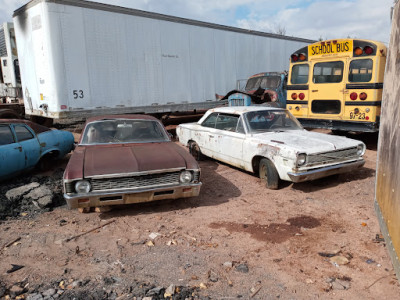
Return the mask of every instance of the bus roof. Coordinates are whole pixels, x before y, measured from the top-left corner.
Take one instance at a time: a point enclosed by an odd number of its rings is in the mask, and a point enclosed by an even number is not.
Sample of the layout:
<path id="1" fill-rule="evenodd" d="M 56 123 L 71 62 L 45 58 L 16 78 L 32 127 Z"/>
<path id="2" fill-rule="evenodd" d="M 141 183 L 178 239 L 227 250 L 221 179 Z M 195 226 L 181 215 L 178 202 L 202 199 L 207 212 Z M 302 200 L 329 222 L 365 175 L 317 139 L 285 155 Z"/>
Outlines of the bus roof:
<path id="1" fill-rule="evenodd" d="M 377 41 L 362 39 L 352 39 L 349 38 L 345 39 L 335 39 L 317 42 L 306 46 L 296 51 L 291 55 L 290 60 L 291 63 L 296 63 L 308 61 L 312 58 L 325 58 L 329 59 L 335 57 L 358 57 L 375 56 L 380 53 L 382 56 L 386 56 L 387 48 L 383 43 Z M 364 50 L 368 48 L 368 52 Z"/>

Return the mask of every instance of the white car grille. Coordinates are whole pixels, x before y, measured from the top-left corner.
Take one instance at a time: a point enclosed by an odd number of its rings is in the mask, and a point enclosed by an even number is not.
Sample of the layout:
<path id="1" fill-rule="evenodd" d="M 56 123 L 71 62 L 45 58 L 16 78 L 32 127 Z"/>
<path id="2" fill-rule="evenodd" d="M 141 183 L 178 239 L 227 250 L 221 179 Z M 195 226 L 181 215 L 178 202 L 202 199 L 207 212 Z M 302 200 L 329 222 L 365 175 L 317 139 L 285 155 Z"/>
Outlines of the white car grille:
<path id="1" fill-rule="evenodd" d="M 352 147 L 354 148 L 351 148 L 340 150 L 322 153 L 308 155 L 307 157 L 307 161 L 306 165 L 309 166 L 332 163 L 337 162 L 345 161 L 346 160 L 358 158 L 359 156 L 357 153 L 357 147 Z"/>

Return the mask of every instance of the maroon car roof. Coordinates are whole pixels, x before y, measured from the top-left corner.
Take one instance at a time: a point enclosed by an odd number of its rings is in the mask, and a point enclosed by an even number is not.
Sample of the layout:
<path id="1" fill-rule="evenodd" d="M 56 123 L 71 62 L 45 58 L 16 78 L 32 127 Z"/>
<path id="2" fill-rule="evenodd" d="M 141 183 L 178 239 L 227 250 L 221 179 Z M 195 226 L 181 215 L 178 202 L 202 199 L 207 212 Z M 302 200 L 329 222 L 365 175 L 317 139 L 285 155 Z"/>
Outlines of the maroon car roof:
<path id="1" fill-rule="evenodd" d="M 123 115 L 105 115 L 93 117 L 87 119 L 86 122 L 87 123 L 100 120 L 113 119 L 131 119 L 138 120 L 142 119 L 147 120 L 154 120 L 159 121 L 158 119 L 154 117 L 149 115 L 139 114 L 127 114 Z"/>

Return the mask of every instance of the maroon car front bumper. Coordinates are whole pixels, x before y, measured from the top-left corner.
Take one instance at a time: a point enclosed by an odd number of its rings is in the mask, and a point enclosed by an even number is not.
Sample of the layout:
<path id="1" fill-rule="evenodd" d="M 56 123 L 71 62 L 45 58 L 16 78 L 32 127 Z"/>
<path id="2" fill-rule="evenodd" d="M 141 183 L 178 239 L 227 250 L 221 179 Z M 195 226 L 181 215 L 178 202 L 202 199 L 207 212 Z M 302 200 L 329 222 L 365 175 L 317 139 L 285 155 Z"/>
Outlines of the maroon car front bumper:
<path id="1" fill-rule="evenodd" d="M 65 198 L 69 208 L 75 208 L 94 207 L 116 205 L 126 204 L 147 202 L 168 199 L 174 199 L 192 197 L 198 196 L 200 192 L 201 183 L 191 183 L 189 184 L 168 187 L 133 190 L 122 190 L 110 192 L 96 192 L 84 194 L 68 194 L 64 193 L 64 198 Z"/>

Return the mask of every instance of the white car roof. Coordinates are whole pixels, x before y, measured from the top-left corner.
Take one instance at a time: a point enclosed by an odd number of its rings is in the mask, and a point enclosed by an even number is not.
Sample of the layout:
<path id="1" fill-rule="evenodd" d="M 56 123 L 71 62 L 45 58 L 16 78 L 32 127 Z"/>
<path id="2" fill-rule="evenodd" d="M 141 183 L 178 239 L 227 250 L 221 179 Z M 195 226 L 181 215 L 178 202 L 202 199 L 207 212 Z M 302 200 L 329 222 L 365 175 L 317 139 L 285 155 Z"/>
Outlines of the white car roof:
<path id="1" fill-rule="evenodd" d="M 215 112 L 227 113 L 232 114 L 240 114 L 240 115 L 247 112 L 255 111 L 274 110 L 278 110 L 283 111 L 286 109 L 273 107 L 263 106 L 233 106 L 231 107 L 219 107 L 212 109 L 209 110 L 208 113 Z"/>

